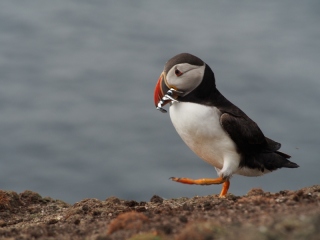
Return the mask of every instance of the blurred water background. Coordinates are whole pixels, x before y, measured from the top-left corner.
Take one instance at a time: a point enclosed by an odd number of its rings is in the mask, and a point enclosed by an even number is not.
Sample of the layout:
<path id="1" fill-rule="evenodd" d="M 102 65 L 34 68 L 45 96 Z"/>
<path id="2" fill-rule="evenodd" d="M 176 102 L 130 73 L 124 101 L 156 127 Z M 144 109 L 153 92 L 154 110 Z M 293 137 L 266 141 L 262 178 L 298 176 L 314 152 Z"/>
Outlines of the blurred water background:
<path id="1" fill-rule="evenodd" d="M 173 128 L 168 114 L 163 114 L 155 109 L 153 101 L 153 89 L 166 61 L 177 53 L 188 52 L 201 58 L 211 66 L 215 73 L 218 89 L 229 99 L 256 121 L 267 136 L 282 143 L 282 150 L 292 156 L 292 160 L 302 166 L 297 169 L 283 169 L 259 178 L 233 176 L 230 192 L 242 196 L 252 188 L 261 187 L 264 191 L 294 190 L 319 183 L 320 83 L 320 1 L 315 0 L 253 1 L 122 1 L 42 0 L 20 1 L 4 0 L 0 5 L 0 189 L 22 192 L 27 189 L 72 203 L 88 198 L 104 199 L 113 195 L 127 200 L 148 201 L 154 193 L 165 198 L 171 198 L 219 193 L 222 186 L 191 186 L 170 182 L 169 176 L 197 178 L 216 177 L 215 169 L 199 159 L 186 147 Z"/>

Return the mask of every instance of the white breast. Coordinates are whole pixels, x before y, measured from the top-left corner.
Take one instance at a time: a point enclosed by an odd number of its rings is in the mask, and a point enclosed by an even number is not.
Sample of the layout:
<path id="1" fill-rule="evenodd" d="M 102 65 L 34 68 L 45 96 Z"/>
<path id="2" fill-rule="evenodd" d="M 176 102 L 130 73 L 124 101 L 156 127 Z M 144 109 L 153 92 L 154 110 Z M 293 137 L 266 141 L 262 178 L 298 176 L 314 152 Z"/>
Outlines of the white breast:
<path id="1" fill-rule="evenodd" d="M 173 124 L 176 130 L 183 140 L 200 158 L 219 169 L 220 169 L 219 174 L 223 176 L 230 176 L 238 170 L 241 156 L 237 153 L 235 144 L 221 126 L 220 121 L 221 112 L 216 108 L 193 103 L 187 103 L 181 102 L 179 103 L 173 103 L 170 108 L 170 116 Z"/>

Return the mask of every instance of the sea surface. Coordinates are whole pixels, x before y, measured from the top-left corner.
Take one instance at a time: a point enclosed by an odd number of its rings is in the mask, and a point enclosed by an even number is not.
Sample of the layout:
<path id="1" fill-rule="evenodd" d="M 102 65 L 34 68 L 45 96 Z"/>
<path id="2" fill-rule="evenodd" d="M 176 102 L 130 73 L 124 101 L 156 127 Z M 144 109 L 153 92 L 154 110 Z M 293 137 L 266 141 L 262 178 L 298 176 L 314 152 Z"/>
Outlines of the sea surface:
<path id="1" fill-rule="evenodd" d="M 201 58 L 214 70 L 218 89 L 231 101 L 238 106 L 257 122 L 266 136 L 282 143 L 282 150 L 292 156 L 292 160 L 301 166 L 297 169 L 282 169 L 261 177 L 234 176 L 231 181 L 230 193 L 243 196 L 252 188 L 261 188 L 266 191 L 276 192 L 285 189 L 293 190 L 320 183 L 320 138 L 320 0 L 250 1 L 134 1 L 32 0 L 28 1 L 6 0 L 0 2 L 0 189 L 21 192 L 28 189 L 53 198 L 73 203 L 86 198 L 105 199 L 113 195 L 126 200 L 147 201 L 155 194 L 165 198 L 190 197 L 220 193 L 221 186 L 189 186 L 170 181 L 169 177 L 212 178 L 217 177 L 214 168 L 201 160 L 182 142 L 172 125 L 168 115 L 155 110 L 153 99 L 154 86 L 168 59 L 181 52 L 189 52 Z"/>

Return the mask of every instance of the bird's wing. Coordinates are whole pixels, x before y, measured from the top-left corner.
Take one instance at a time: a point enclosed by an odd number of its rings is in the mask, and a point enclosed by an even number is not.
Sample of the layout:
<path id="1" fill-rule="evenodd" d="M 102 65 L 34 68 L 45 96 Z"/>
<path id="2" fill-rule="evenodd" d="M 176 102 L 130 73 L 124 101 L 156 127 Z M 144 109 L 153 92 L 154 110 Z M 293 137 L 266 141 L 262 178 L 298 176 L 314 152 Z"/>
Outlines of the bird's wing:
<path id="1" fill-rule="evenodd" d="M 236 144 L 243 152 L 248 154 L 256 152 L 273 152 L 279 149 L 281 145 L 278 143 L 268 138 L 266 138 L 256 123 L 244 114 L 243 116 L 238 116 L 231 114 L 225 111 L 220 118 L 220 123 L 225 131 L 228 133 L 231 138 Z"/>

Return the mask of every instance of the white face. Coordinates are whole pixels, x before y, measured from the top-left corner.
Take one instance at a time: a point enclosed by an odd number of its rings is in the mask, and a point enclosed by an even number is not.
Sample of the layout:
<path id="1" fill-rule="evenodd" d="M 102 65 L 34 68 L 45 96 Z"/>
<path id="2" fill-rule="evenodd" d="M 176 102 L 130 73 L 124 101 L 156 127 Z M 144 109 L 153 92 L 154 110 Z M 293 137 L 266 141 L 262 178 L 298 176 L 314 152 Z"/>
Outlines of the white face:
<path id="1" fill-rule="evenodd" d="M 199 86 L 203 78 L 205 69 L 205 63 L 203 66 L 199 66 L 193 65 L 186 63 L 182 63 L 180 64 L 174 65 L 169 71 L 167 74 L 166 79 L 167 86 L 171 88 L 172 87 L 176 89 L 185 93 L 181 96 L 183 96 L 187 95 L 189 93 Z"/>

